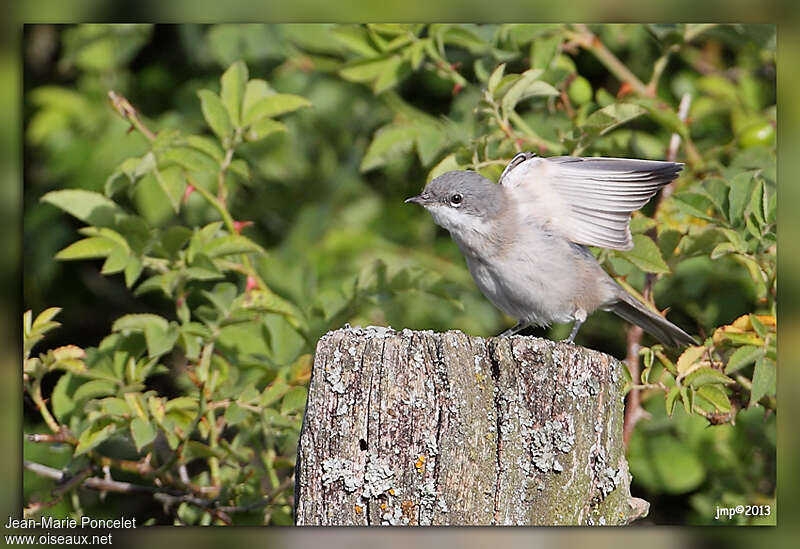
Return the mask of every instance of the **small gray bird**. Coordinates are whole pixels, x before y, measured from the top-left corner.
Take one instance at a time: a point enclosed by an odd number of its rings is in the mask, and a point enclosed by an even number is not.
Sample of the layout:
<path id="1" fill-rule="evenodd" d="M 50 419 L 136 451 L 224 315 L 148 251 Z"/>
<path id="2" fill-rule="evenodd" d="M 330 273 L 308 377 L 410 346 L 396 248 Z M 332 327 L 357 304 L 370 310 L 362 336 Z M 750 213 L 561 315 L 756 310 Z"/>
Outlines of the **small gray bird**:
<path id="1" fill-rule="evenodd" d="M 495 306 L 519 322 L 500 336 L 512 335 L 530 325 L 542 326 L 575 321 L 567 341 L 572 342 L 588 315 L 597 309 L 610 310 L 629 322 L 637 324 L 667 346 L 678 347 L 696 343 L 691 336 L 642 303 L 617 284 L 601 267 L 586 246 L 596 246 L 629 251 L 633 246 L 629 225 L 632 212 L 639 209 L 663 186 L 674 180 L 683 167 L 680 163 L 628 159 L 563 157 L 542 158 L 526 151 L 516 155 L 504 170 L 497 185 L 473 171 L 451 171 L 432 180 L 421 194 L 405 201 L 421 205 L 431 213 L 436 223 L 449 231 L 465 258 L 470 272 L 480 290 Z"/>

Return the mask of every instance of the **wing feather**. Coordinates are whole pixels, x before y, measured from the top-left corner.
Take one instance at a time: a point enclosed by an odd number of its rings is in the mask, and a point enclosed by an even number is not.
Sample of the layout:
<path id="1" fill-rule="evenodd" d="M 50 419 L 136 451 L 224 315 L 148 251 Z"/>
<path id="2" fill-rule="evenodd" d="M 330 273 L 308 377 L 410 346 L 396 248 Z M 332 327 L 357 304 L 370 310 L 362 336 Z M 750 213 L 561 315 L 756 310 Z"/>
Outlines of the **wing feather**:
<path id="1" fill-rule="evenodd" d="M 540 158 L 530 155 L 524 162 L 515 157 L 516 162 L 508 166 L 501 177 L 500 184 L 507 189 L 524 214 L 536 218 L 567 238 L 581 244 L 626 250 L 633 246 L 629 225 L 631 213 L 643 207 L 659 189 L 676 179 L 683 167 L 680 163 L 630 159 L 562 157 Z"/>

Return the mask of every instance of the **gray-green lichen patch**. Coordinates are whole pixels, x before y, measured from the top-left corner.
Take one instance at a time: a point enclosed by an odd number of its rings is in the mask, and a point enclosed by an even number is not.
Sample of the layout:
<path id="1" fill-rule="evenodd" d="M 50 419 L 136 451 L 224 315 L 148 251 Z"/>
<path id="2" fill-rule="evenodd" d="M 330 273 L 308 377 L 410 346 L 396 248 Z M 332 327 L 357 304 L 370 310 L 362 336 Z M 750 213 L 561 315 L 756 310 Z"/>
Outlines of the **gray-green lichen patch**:
<path id="1" fill-rule="evenodd" d="M 361 481 L 353 472 L 353 462 L 339 458 L 328 458 L 322 462 L 323 471 L 322 480 L 324 486 L 328 487 L 333 483 L 342 479 L 345 491 L 350 492 L 354 492 L 361 485 Z"/>
<path id="2" fill-rule="evenodd" d="M 567 454 L 571 451 L 575 443 L 574 427 L 571 421 L 566 421 L 566 425 L 558 420 L 546 421 L 543 427 L 532 429 L 530 446 L 531 454 L 531 460 L 538 470 L 545 472 L 553 471 L 558 472 L 563 471 L 563 466 L 557 459 L 559 453 Z"/>
<path id="3" fill-rule="evenodd" d="M 364 485 L 362 493 L 362 497 L 366 499 L 372 497 L 376 497 L 392 489 L 395 495 L 399 495 L 400 489 L 392 486 L 395 480 L 395 473 L 387 463 L 371 453 L 367 455 L 367 463 L 364 478 Z"/>
<path id="4" fill-rule="evenodd" d="M 600 493 L 600 500 L 604 499 L 619 486 L 625 481 L 625 471 L 621 468 L 615 468 L 610 466 L 604 448 L 601 446 L 595 448 L 592 457 L 592 473 L 596 486 Z"/>

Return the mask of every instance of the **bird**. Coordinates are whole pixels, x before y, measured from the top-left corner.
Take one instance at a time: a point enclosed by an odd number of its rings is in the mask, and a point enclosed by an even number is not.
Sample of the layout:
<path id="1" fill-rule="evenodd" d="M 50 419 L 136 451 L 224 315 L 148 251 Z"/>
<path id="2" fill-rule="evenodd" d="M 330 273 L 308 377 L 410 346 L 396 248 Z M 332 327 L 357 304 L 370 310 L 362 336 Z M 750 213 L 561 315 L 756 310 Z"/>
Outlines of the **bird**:
<path id="1" fill-rule="evenodd" d="M 422 206 L 432 215 L 434 222 L 448 231 L 463 255 L 476 285 L 493 305 L 517 321 L 513 327 L 501 333 L 499 337 L 514 335 L 529 326 L 548 326 L 552 323 L 574 323 L 566 342 L 572 343 L 588 315 L 599 309 L 610 311 L 652 335 L 667 347 L 680 348 L 697 343 L 694 338 L 640 301 L 616 282 L 600 265 L 588 247 L 603 247 L 615 250 L 633 249 L 630 227 L 631 214 L 645 205 L 655 193 L 678 177 L 684 164 L 675 162 L 618 158 L 561 156 L 542 157 L 530 152 L 520 152 L 511 159 L 496 184 L 474 171 L 450 171 L 431 180 L 420 194 L 404 201 Z"/>

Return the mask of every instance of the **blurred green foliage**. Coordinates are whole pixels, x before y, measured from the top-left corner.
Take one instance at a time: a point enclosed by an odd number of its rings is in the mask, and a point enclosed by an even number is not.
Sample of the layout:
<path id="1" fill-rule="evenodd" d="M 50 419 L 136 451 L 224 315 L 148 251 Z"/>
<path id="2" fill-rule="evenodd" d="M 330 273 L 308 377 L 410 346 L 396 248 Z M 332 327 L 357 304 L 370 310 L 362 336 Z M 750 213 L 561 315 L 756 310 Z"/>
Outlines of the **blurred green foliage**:
<path id="1" fill-rule="evenodd" d="M 688 165 L 677 183 L 632 218 L 635 248 L 627 253 L 596 249 L 597 257 L 626 288 L 671 309 L 671 318 L 705 341 L 674 358 L 658 345 L 641 347 L 641 369 L 629 386 L 641 394 L 644 410 L 628 446 L 635 490 L 652 502 L 652 521 L 666 523 L 713 523 L 715 505 L 775 503 L 775 337 L 775 29 L 767 25 L 455 25 L 435 24 L 293 25 L 95 25 L 26 27 L 25 305 L 40 314 L 25 316 L 28 433 L 45 433 L 26 442 L 25 458 L 80 474 L 98 474 L 107 465 L 115 478 L 164 487 L 163 506 L 140 494 L 120 496 L 119 504 L 157 524 L 291 524 L 291 486 L 296 445 L 316 339 L 347 322 L 494 335 L 509 323 L 477 292 L 453 243 L 422 213 L 401 203 L 433 177 L 450 169 L 475 169 L 494 180 L 517 151 L 662 159 L 674 156 Z M 99 513 L 98 495 L 72 489 L 68 502 L 26 476 L 28 512 Z M 578 342 L 620 356 L 626 353 L 624 324 L 602 313 L 589 319 Z M 46 332 L 49 352 L 32 353 Z M 744 523 L 775 520 L 771 517 L 736 517 Z M 42 453 L 42 442 L 69 452 Z M 563 338 L 565 327 L 557 325 L 548 335 Z"/>

